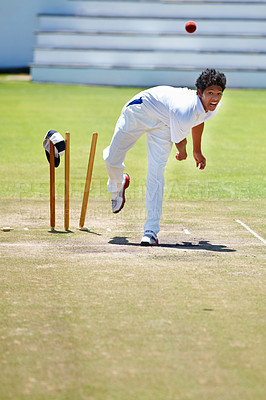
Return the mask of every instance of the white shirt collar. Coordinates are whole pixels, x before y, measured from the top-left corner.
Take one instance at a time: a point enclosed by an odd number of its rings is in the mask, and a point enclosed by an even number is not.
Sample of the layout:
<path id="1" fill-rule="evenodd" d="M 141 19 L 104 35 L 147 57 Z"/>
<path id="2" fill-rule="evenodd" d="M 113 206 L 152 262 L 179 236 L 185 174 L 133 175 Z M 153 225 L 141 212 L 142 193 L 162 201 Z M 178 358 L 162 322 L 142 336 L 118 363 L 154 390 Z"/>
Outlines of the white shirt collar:
<path id="1" fill-rule="evenodd" d="M 197 93 L 196 96 L 197 99 L 196 102 L 196 107 L 199 114 L 204 114 L 206 113 L 201 101 Z"/>

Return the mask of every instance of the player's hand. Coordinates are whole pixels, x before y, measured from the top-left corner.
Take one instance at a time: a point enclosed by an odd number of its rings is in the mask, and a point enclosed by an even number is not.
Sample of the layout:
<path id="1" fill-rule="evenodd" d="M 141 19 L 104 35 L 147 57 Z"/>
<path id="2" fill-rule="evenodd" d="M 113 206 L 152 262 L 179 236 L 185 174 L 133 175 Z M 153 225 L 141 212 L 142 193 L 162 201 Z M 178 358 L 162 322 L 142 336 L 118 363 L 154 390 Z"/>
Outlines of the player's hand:
<path id="1" fill-rule="evenodd" d="M 182 151 L 176 153 L 176 159 L 179 161 L 185 160 L 187 157 L 187 153 L 186 151 L 180 152 Z"/>
<path id="2" fill-rule="evenodd" d="M 206 159 L 201 152 L 194 152 L 193 155 L 196 162 L 196 166 L 198 169 L 198 166 L 200 170 L 203 170 L 206 166 Z"/>

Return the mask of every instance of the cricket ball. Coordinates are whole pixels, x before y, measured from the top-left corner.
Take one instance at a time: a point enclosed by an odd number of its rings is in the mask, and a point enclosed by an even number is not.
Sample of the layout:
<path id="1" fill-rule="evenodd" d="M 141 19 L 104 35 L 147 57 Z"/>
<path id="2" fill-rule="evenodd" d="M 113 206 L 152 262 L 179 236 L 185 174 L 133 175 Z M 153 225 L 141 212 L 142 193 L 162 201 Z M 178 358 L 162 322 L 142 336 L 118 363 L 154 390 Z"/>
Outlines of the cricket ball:
<path id="1" fill-rule="evenodd" d="M 193 21 L 189 21 L 185 24 L 185 28 L 188 33 L 192 33 L 196 31 L 197 27 L 196 23 Z"/>

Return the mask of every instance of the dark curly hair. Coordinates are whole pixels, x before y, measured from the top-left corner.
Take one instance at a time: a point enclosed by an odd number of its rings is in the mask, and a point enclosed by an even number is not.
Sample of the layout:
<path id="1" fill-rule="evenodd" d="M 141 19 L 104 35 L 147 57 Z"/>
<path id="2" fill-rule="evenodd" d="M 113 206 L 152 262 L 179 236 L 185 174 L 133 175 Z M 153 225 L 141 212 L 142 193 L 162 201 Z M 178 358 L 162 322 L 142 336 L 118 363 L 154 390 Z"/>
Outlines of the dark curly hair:
<path id="1" fill-rule="evenodd" d="M 220 86 L 223 92 L 226 86 L 226 78 L 224 74 L 214 69 L 211 69 L 207 68 L 207 69 L 203 71 L 196 81 L 195 85 L 198 90 L 199 88 L 202 94 L 203 92 L 207 87 L 215 85 Z"/>

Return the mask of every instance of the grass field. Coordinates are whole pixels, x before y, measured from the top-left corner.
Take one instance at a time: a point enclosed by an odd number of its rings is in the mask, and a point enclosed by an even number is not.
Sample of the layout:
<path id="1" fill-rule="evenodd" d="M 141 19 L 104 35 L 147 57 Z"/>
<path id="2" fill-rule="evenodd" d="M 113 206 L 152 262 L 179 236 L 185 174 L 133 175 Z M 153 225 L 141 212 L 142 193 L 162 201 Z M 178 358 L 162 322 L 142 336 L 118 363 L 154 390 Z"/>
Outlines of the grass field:
<path id="1" fill-rule="evenodd" d="M 19 198 L 22 192 L 23 197 L 47 197 L 48 192 L 46 186 L 48 182 L 47 166 L 42 145 L 43 138 L 49 129 L 58 130 L 62 135 L 68 129 L 71 133 L 71 171 L 73 191 L 81 184 L 83 187 L 92 131 L 99 131 L 99 136 L 94 174 L 94 196 L 106 198 L 106 175 L 102 158 L 102 151 L 109 143 L 113 133 L 114 126 L 124 103 L 140 90 L 136 88 L 117 88 L 44 85 L 25 82 L 9 82 L 1 81 L 0 86 L 0 125 L 1 141 L 0 151 L 1 163 L 1 197 Z M 265 197 L 265 186 L 262 181 L 265 177 L 265 138 L 264 131 L 266 123 L 265 104 L 266 90 L 227 90 L 224 95 L 223 106 L 217 117 L 207 122 L 202 145 L 207 159 L 208 167 L 204 172 L 195 170 L 194 161 L 191 155 L 186 162 L 177 164 L 174 156 L 169 159 L 166 171 L 166 197 L 174 199 L 216 199 L 225 198 L 251 199 Z M 141 197 L 145 186 L 146 165 L 135 161 L 146 157 L 145 138 L 143 137 L 127 155 L 127 170 L 132 176 L 135 196 Z M 58 185 L 62 184 L 63 169 L 58 173 Z M 191 137 L 188 144 L 191 148 Z"/>
<path id="2" fill-rule="evenodd" d="M 128 155 L 126 165 L 131 178 L 125 211 L 117 215 L 112 215 L 106 188 L 106 176 L 101 151 L 108 145 L 121 107 L 140 89 L 44 85 L 27 82 L 11 82 L 1 78 L 0 83 L 0 226 L 11 226 L 14 230 L 0 233 L 1 278 L 0 379 L 0 400 L 7 400 L 215 400 L 264 400 L 266 387 L 265 360 L 265 244 L 235 220 L 240 220 L 265 240 L 265 107 L 266 91 L 228 90 L 224 93 L 223 106 L 217 117 L 207 123 L 202 145 L 208 163 L 205 171 L 196 171 L 189 144 L 190 158 L 182 163 L 177 163 L 173 153 L 167 165 L 165 197 L 160 236 L 160 246 L 150 249 L 138 247 L 145 219 L 145 138 L 141 139 Z M 48 129 L 71 132 L 71 198 L 70 233 L 63 233 L 63 167 L 57 169 L 56 233 L 49 233 L 49 193 L 48 164 L 41 144 Z M 99 133 L 92 188 L 87 215 L 88 233 L 77 230 L 92 131 Z"/>

